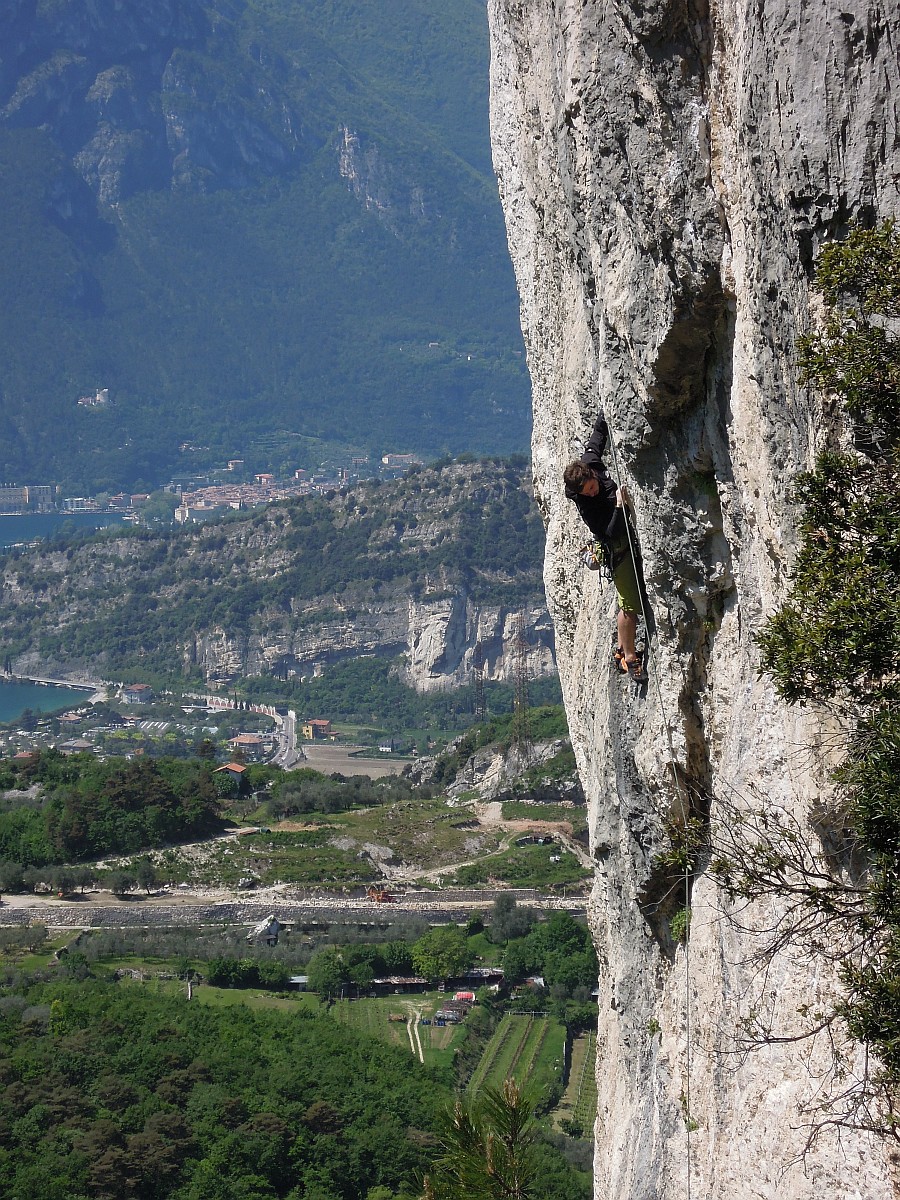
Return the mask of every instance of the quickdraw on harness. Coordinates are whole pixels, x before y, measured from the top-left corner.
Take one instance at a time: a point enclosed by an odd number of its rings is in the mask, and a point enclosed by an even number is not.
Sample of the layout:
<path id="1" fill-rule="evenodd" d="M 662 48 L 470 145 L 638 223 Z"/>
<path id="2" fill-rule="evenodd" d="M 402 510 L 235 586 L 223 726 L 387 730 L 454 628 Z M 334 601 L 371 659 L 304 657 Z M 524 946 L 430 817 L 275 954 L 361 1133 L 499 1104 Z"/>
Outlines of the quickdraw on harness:
<path id="1" fill-rule="evenodd" d="M 596 539 L 580 547 L 578 551 L 579 560 L 584 567 L 590 570 L 610 572 L 610 555 L 602 543 Z"/>
<path id="2" fill-rule="evenodd" d="M 586 569 L 602 572 L 604 578 L 608 581 L 612 580 L 616 569 L 629 553 L 629 548 L 625 547 L 618 553 L 614 555 L 612 549 L 599 540 L 592 540 L 579 548 L 578 553 L 579 560 Z"/>

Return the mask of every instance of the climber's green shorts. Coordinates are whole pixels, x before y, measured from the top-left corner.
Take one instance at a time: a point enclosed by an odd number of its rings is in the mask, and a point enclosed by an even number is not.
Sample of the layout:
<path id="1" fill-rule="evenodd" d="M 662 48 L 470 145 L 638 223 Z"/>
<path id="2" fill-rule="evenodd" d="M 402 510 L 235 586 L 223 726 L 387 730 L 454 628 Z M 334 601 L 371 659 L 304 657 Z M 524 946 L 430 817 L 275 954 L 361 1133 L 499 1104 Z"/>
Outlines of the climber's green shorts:
<path id="1" fill-rule="evenodd" d="M 641 612 L 640 591 L 631 550 L 627 538 L 612 545 L 612 561 L 617 564 L 614 568 L 613 575 L 619 606 L 623 611 L 637 615 Z"/>

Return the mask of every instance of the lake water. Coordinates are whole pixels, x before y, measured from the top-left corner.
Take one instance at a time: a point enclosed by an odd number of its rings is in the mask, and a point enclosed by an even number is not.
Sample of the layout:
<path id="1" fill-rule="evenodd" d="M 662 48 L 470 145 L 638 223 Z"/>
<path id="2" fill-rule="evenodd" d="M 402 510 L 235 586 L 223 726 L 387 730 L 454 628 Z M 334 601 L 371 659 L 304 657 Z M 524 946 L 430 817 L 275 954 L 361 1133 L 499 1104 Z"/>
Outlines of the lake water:
<path id="1" fill-rule="evenodd" d="M 45 713 L 85 703 L 93 693 L 93 690 L 83 689 L 78 690 L 62 686 L 35 684 L 37 683 L 0 680 L 0 723 L 7 723 L 15 720 L 28 708 L 35 712 L 41 711 Z"/>
<path id="2" fill-rule="evenodd" d="M 73 526 L 79 531 L 95 529 L 122 522 L 123 516 L 118 513 L 104 513 L 77 512 L 73 513 L 33 513 L 18 515 L 0 515 L 0 548 L 35 541 L 49 536 L 57 531 L 63 525 Z"/>

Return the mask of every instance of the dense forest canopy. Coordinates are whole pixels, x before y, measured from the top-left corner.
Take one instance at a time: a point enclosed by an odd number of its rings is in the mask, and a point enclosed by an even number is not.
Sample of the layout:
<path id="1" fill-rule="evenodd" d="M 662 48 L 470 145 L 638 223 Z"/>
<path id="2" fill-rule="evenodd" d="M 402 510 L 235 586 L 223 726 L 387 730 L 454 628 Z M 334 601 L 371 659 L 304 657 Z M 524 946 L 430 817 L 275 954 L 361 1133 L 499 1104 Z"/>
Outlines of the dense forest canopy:
<path id="1" fill-rule="evenodd" d="M 323 1000 L 282 996 L 260 1007 L 232 992 L 229 1004 L 210 995 L 211 988 L 284 988 L 286 964 L 256 946 L 242 959 L 220 954 L 202 962 L 204 1000 L 178 994 L 178 983 L 158 988 L 124 980 L 73 945 L 50 970 L 6 972 L 0 980 L 0 1186 L 4 1196 L 39 1196 L 54 1200 L 402 1200 L 421 1197 L 424 1175 L 439 1158 L 454 1088 L 467 1081 L 510 1000 L 485 993 L 471 1015 L 458 1053 L 439 1066 L 423 1066 L 408 1051 L 386 1045 L 378 1036 L 332 1019 L 330 1003 L 342 980 L 368 988 L 376 971 L 442 970 L 465 961 L 468 936 L 454 925 L 421 932 L 416 941 L 354 942 L 317 950 L 307 969 Z M 521 1200 L 586 1200 L 589 1180 L 561 1154 L 563 1140 L 532 1123 L 533 1176 Z M 553 1009 L 572 1032 L 595 1023 L 597 1009 L 554 985 Z M 495 940 L 531 928 L 530 942 L 542 927 L 514 902 L 490 921 Z M 587 934 L 568 914 L 555 914 L 547 937 L 573 945 Z M 544 1113 L 559 1100 L 559 1083 L 529 1092 L 532 1108 Z M 191 957 L 169 964 L 182 979 L 194 975 Z M 85 948 L 110 939 L 106 930 L 86 939 Z"/>
<path id="2" fill-rule="evenodd" d="M 302 5 L 280 0 L 251 0 L 225 8 L 200 0 L 129 8 L 78 1 L 65 5 L 7 6 L 0 15 L 0 301 L 0 481 L 61 483 L 69 494 L 146 487 L 241 456 L 250 471 L 291 469 L 354 454 L 524 451 L 529 441 L 529 392 L 514 283 L 488 146 L 488 22 L 479 0 L 385 0 L 376 6 L 345 0 Z M 109 388 L 109 406 L 79 409 L 78 398 Z"/>
<path id="3" fill-rule="evenodd" d="M 148 847 L 203 837 L 219 827 L 220 804 L 210 762 L 143 757 L 130 760 L 115 758 L 99 761 L 91 752 L 68 756 L 46 749 L 18 763 L 5 761 L 0 772 L 0 787 L 6 790 L 0 801 L 0 859 L 32 868 L 113 854 L 131 854 Z"/>
<path id="4" fill-rule="evenodd" d="M 403 1054 L 301 1010 L 289 1017 L 239 1008 L 210 1008 L 156 995 L 147 989 L 80 980 L 5 991 L 0 1053 L 5 1089 L 0 1100 L 4 1148 L 0 1164 L 0 1189 L 6 1196 L 40 1196 L 48 1200 L 73 1200 L 77 1197 L 200 1200 L 263 1200 L 280 1197 L 356 1200 L 377 1186 L 387 1187 L 387 1195 L 416 1196 L 416 1177 L 430 1160 L 437 1106 L 448 1093 L 433 1074 Z"/>

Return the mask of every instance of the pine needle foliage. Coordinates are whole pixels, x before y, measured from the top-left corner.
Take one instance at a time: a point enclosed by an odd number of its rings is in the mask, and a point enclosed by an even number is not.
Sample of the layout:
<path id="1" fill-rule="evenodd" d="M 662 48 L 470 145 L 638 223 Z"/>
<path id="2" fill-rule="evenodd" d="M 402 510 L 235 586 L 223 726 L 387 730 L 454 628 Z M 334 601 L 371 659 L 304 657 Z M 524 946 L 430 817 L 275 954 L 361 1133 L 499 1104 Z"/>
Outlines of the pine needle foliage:
<path id="1" fill-rule="evenodd" d="M 469 1200 L 538 1200 L 538 1164 L 535 1154 L 537 1135 L 533 1098 L 513 1080 L 506 1080 L 500 1088 L 485 1088 L 479 1091 L 477 1100 L 458 1099 L 448 1117 L 442 1140 L 445 1152 L 425 1182 L 424 1200 L 456 1200 L 464 1195 Z"/>

